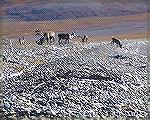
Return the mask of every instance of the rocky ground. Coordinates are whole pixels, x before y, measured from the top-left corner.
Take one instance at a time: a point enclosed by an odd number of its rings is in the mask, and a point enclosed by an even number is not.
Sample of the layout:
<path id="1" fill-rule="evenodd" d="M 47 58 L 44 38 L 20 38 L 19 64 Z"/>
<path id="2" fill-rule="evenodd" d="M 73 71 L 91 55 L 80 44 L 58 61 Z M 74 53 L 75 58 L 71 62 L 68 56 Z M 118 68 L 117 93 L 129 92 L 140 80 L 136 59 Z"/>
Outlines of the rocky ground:
<path id="1" fill-rule="evenodd" d="M 2 92 L 3 102 L 2 111 L 5 117 L 12 116 L 12 115 L 19 116 L 37 117 L 42 115 L 49 117 L 66 117 L 64 116 L 73 117 L 90 117 L 94 118 L 99 117 L 121 117 L 134 116 L 138 118 L 145 118 L 148 114 L 147 103 L 148 99 L 147 94 L 148 64 L 147 41 L 124 40 L 123 43 L 123 48 L 121 49 L 115 46 L 111 46 L 109 42 L 105 42 L 85 44 L 74 44 L 74 43 L 63 45 L 39 46 L 28 49 L 26 48 L 13 48 L 7 47 L 3 50 L 3 54 L 7 59 L 3 65 L 3 94 Z"/>

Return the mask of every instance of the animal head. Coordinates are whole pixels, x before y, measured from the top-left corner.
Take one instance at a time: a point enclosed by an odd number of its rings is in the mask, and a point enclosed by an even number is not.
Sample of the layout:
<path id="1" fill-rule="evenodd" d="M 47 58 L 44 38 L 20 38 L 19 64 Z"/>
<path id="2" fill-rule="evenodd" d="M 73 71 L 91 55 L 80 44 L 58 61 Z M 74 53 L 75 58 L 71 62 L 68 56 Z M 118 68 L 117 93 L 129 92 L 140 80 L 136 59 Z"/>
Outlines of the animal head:
<path id="1" fill-rule="evenodd" d="M 72 36 L 76 37 L 77 36 L 74 30 L 71 34 Z"/>
<path id="2" fill-rule="evenodd" d="M 122 48 L 122 44 L 120 44 L 119 47 Z"/>
<path id="3" fill-rule="evenodd" d="M 69 35 L 70 37 L 68 38 L 73 39 L 75 36 L 76 38 L 76 33 L 74 31 L 70 34 Z"/>
<path id="4" fill-rule="evenodd" d="M 85 38 L 89 38 L 88 35 L 84 35 Z"/>
<path id="5" fill-rule="evenodd" d="M 44 32 L 44 37 L 48 35 L 48 33 Z"/>
<path id="6" fill-rule="evenodd" d="M 113 36 L 112 37 L 112 41 L 114 39 L 118 40 L 119 39 Z"/>
<path id="7" fill-rule="evenodd" d="M 55 36 L 55 32 L 51 31 L 48 32 L 49 36 Z"/>
<path id="8" fill-rule="evenodd" d="M 38 35 L 40 35 L 44 32 L 38 28 L 37 28 L 35 32 L 37 36 Z"/>
<path id="9" fill-rule="evenodd" d="M 40 32 L 41 31 L 38 27 L 35 31 L 36 32 Z"/>

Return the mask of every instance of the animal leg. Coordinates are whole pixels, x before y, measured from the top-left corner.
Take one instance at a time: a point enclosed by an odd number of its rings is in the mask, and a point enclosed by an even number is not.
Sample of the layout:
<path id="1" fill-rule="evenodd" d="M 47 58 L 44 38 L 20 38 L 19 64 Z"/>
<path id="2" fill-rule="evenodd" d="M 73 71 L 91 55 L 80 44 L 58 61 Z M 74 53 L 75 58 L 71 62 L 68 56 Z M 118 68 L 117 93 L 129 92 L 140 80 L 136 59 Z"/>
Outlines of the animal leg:
<path id="1" fill-rule="evenodd" d="M 82 42 L 84 42 L 84 38 L 80 38 L 82 39 Z"/>
<path id="2" fill-rule="evenodd" d="M 47 37 L 46 36 L 47 44 L 49 44 L 49 39 L 51 38 Z"/>
<path id="3" fill-rule="evenodd" d="M 122 48 L 122 44 L 119 44 L 119 47 Z"/>
<path id="4" fill-rule="evenodd" d="M 53 37 L 52 36 L 53 42 L 55 42 L 55 38 Z"/>
<path id="5" fill-rule="evenodd" d="M 65 44 L 68 43 L 69 43 L 69 39 L 66 39 Z"/>
<path id="6" fill-rule="evenodd" d="M 61 40 L 60 37 L 58 41 L 59 45 L 61 44 L 60 41 Z"/>
<path id="7" fill-rule="evenodd" d="M 111 45 L 114 45 L 114 42 L 112 40 Z"/>
<path id="8" fill-rule="evenodd" d="M 88 37 L 87 39 L 86 37 L 85 42 L 87 42 Z"/>
<path id="9" fill-rule="evenodd" d="M 22 44 L 25 45 L 25 41 L 22 41 Z"/>
<path id="10" fill-rule="evenodd" d="M 65 39 L 65 45 L 67 43 L 67 39 Z"/>
<path id="11" fill-rule="evenodd" d="M 48 39 L 50 40 L 50 43 L 52 43 L 52 38 Z"/>
<path id="12" fill-rule="evenodd" d="M 19 38 L 19 43 L 21 46 L 21 38 Z"/>
<path id="13" fill-rule="evenodd" d="M 54 37 L 51 36 L 50 39 L 50 43 L 54 42 L 54 39 L 53 41 Z"/>
<path id="14" fill-rule="evenodd" d="M 40 38 L 39 45 L 42 45 L 44 43 L 45 39 L 45 37 L 41 37 L 43 38 Z"/>

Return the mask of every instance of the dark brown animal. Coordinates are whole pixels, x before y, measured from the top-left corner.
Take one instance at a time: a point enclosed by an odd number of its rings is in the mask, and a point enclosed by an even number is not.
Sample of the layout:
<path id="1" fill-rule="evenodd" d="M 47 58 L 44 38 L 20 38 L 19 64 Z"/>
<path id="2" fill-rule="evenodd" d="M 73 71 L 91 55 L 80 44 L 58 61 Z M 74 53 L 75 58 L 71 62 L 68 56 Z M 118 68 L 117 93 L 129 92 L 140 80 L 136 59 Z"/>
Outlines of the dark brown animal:
<path id="1" fill-rule="evenodd" d="M 115 44 L 121 48 L 122 48 L 122 46 L 121 42 L 117 39 L 113 37 L 112 38 L 111 44 L 114 45 Z"/>
<path id="2" fill-rule="evenodd" d="M 70 33 L 72 34 L 66 33 L 67 34 L 64 33 L 58 34 L 58 39 L 59 37 L 58 43 L 61 44 L 61 39 L 65 39 L 65 43 L 67 43 L 68 42 L 69 44 L 69 40 L 70 40 L 75 37 L 76 37 L 76 36 L 75 32 Z"/>

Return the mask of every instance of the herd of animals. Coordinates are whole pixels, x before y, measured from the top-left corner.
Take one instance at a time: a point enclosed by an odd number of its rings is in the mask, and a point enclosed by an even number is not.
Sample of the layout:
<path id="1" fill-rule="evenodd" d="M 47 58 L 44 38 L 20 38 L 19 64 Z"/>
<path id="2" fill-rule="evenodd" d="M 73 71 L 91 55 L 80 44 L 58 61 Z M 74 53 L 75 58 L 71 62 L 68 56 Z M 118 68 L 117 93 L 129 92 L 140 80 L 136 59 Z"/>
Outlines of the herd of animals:
<path id="1" fill-rule="evenodd" d="M 41 36 L 39 40 L 35 41 L 38 45 L 43 45 L 43 44 L 46 40 L 48 44 L 49 43 L 55 42 L 55 32 L 52 31 L 48 32 L 44 32 L 38 28 L 38 30 L 37 28 L 35 32 L 37 36 L 38 35 L 39 35 Z M 83 35 L 83 38 L 82 36 L 78 36 L 74 33 L 76 32 L 72 32 L 71 34 L 67 33 L 60 33 L 56 36 L 58 36 L 58 43 L 60 44 L 63 42 L 60 40 L 65 40 L 65 43 L 69 43 L 69 39 L 70 40 L 74 38 L 81 38 L 81 42 L 88 42 L 86 41 L 90 38 L 86 35 Z M 111 45 L 115 45 L 119 47 L 120 48 L 122 48 L 122 45 L 119 39 L 112 37 Z M 19 45 L 25 45 L 25 37 L 19 37 Z M 2 54 L 2 59 L 3 61 L 7 61 L 6 57 L 3 55 Z M 10 39 L 10 44 L 12 44 L 12 43 Z"/>
<path id="2" fill-rule="evenodd" d="M 55 32 L 51 31 L 47 32 L 44 32 L 38 28 L 35 32 L 37 36 L 38 35 L 41 36 L 39 40 L 35 41 L 38 45 L 42 45 L 46 40 L 48 44 L 49 43 L 55 42 Z M 74 38 L 81 38 L 81 42 L 88 42 L 86 41 L 90 38 L 86 35 L 83 35 L 83 37 L 81 36 L 77 36 L 75 32 L 70 33 L 72 34 L 66 33 L 61 33 L 57 34 L 58 39 L 58 43 L 61 44 L 63 39 L 64 41 L 65 39 L 65 43 L 69 43 L 69 39 L 70 40 Z M 112 39 L 111 44 L 114 45 L 115 45 L 115 44 L 121 48 L 122 48 L 122 45 L 119 39 L 112 37 Z M 23 37 L 19 38 L 19 43 L 20 45 L 24 45 L 25 43 L 25 39 L 26 38 Z"/>
<path id="3" fill-rule="evenodd" d="M 54 41 L 55 41 L 55 32 L 51 31 L 47 32 L 44 32 L 38 28 L 35 32 L 37 36 L 38 35 L 42 36 L 41 37 L 38 41 L 35 42 L 39 45 L 42 45 L 46 39 L 47 42 L 48 44 L 50 40 L 50 43 Z M 62 41 L 60 40 L 65 40 L 65 43 L 69 43 L 69 39 L 70 40 L 76 37 L 80 37 L 82 39 L 82 43 L 83 42 L 87 41 L 88 37 L 87 35 L 82 36 L 84 37 L 78 36 L 74 33 L 76 32 L 72 32 L 71 34 L 67 33 L 60 33 L 56 36 L 58 36 L 58 42 L 60 45 Z"/>

